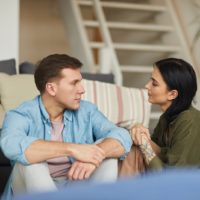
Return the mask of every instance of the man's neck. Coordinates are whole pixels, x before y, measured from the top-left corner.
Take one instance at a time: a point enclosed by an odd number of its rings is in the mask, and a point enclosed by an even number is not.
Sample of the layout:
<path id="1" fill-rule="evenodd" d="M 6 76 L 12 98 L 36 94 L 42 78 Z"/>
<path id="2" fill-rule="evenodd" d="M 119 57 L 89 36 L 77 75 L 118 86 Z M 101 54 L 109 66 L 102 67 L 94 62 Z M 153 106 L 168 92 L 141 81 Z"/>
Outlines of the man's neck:
<path id="1" fill-rule="evenodd" d="M 58 106 L 50 96 L 50 99 L 48 95 L 48 98 L 46 95 L 42 95 L 42 97 L 41 95 L 42 101 L 46 110 L 49 115 L 51 121 L 62 121 L 63 119 L 63 117 L 64 109 Z"/>

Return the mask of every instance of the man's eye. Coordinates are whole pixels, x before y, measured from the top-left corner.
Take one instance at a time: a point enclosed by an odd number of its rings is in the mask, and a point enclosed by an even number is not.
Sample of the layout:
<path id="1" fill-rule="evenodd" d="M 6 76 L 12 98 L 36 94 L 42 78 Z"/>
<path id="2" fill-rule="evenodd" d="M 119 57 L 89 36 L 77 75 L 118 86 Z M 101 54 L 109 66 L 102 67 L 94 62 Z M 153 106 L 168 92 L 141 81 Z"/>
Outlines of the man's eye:
<path id="1" fill-rule="evenodd" d="M 72 85 L 76 85 L 77 83 L 78 82 L 74 81 L 73 80 Z"/>

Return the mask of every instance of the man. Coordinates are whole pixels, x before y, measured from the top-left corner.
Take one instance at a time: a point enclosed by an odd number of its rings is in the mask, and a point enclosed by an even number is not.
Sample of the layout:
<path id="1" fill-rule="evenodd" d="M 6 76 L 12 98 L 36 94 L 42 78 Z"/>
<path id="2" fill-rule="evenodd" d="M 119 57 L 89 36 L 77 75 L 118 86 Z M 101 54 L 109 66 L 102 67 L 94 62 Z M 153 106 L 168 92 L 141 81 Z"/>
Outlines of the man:
<path id="1" fill-rule="evenodd" d="M 80 61 L 67 55 L 54 54 L 47 57 L 40 61 L 36 69 L 34 76 L 36 85 L 41 94 L 34 99 L 22 104 L 17 108 L 7 112 L 4 122 L 0 141 L 3 152 L 13 163 L 14 167 L 7 189 L 7 197 L 11 191 L 15 193 L 30 192 L 35 192 L 47 190 L 54 190 L 75 180 L 94 179 L 115 179 L 117 174 L 115 169 L 117 165 L 109 164 L 109 159 L 105 160 L 107 158 L 117 158 L 122 157 L 129 152 L 132 142 L 128 132 L 124 129 L 117 127 L 112 123 L 107 120 L 105 116 L 91 103 L 81 100 L 81 96 L 85 92 L 81 83 L 82 77 L 80 71 L 81 65 Z"/>

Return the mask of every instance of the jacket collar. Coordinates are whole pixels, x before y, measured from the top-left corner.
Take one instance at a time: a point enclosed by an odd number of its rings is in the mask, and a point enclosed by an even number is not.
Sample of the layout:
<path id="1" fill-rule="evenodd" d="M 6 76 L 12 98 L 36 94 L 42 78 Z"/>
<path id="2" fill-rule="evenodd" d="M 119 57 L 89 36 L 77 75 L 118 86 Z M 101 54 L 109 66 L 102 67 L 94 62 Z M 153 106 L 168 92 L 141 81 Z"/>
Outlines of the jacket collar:
<path id="1" fill-rule="evenodd" d="M 41 95 L 39 95 L 38 98 L 39 105 L 42 116 L 42 120 L 46 123 L 51 123 L 51 120 L 50 120 L 48 112 L 46 110 L 44 105 L 42 101 Z M 74 111 L 68 110 L 66 109 L 64 112 L 64 119 L 63 117 L 64 121 L 64 124 L 66 124 L 67 119 L 68 121 L 72 121 L 72 112 Z"/>

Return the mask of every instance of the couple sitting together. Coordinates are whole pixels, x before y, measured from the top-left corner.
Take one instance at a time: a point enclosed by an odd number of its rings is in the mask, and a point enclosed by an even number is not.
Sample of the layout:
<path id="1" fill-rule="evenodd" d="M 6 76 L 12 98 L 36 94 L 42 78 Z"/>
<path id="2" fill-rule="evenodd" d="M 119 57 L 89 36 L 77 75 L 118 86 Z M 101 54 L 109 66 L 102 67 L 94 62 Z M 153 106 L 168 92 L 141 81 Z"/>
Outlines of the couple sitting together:
<path id="1" fill-rule="evenodd" d="M 145 87 L 148 90 L 149 102 L 153 104 L 158 104 L 162 108 L 163 113 L 152 135 L 150 135 L 148 129 L 141 125 L 134 126 L 130 131 L 116 126 L 103 115 L 94 104 L 80 99 L 85 90 L 81 83 L 82 78 L 80 70 L 82 64 L 78 59 L 62 54 L 54 54 L 44 58 L 38 64 L 34 76 L 36 86 L 40 93 L 35 99 L 25 102 L 15 109 L 8 111 L 5 117 L 0 138 L 0 145 L 6 157 L 9 158 L 13 166 L 13 170 L 6 187 L 3 198 L 11 199 L 14 194 L 14 196 L 21 193 L 38 192 L 50 190 L 56 190 L 62 187 L 66 187 L 77 181 L 83 180 L 94 181 L 114 181 L 119 176 L 127 175 L 131 171 L 130 175 L 134 174 L 134 162 L 131 166 L 131 162 L 135 159 L 135 151 L 138 150 L 138 159 L 142 158 L 141 171 L 151 169 L 158 170 L 170 166 L 192 167 L 200 165 L 200 156 L 199 152 L 200 140 L 199 134 L 200 126 L 200 112 L 190 105 L 195 95 L 197 88 L 196 76 L 192 66 L 183 60 L 174 58 L 163 59 L 154 64 L 152 75 L 150 80 Z M 133 167 L 132 169 L 128 169 L 127 165 Z"/>

